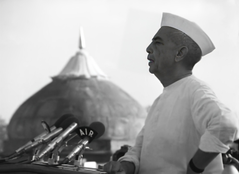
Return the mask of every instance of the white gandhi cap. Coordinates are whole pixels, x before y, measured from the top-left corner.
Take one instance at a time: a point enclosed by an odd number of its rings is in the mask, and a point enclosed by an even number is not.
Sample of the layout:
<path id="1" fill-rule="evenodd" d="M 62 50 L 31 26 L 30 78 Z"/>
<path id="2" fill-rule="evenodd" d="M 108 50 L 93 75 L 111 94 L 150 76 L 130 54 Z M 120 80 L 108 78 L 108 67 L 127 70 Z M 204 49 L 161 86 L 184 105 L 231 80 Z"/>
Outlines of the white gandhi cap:
<path id="1" fill-rule="evenodd" d="M 176 15 L 168 13 L 163 13 L 161 24 L 161 26 L 166 26 L 174 28 L 179 30 L 185 33 L 186 34 L 197 43 L 200 48 L 202 52 L 202 56 L 203 56 L 213 51 L 215 48 L 212 42 L 206 33 L 195 23 Z"/>

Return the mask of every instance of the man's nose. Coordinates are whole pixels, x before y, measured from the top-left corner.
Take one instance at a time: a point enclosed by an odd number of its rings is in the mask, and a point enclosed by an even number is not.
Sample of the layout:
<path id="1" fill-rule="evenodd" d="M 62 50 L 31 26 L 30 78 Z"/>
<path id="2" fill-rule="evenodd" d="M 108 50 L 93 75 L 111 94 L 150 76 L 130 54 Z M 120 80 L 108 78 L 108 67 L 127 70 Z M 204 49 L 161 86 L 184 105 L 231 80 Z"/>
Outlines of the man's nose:
<path id="1" fill-rule="evenodd" d="M 151 45 L 150 43 L 146 49 L 147 54 L 148 53 L 152 53 Z"/>

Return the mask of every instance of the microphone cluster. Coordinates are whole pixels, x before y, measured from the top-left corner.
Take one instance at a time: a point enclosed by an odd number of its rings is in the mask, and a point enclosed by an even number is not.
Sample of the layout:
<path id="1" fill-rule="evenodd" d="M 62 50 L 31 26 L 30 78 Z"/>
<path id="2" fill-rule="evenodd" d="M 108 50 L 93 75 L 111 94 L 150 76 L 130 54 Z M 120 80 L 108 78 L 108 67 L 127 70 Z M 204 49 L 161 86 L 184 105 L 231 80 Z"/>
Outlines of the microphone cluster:
<path id="1" fill-rule="evenodd" d="M 65 114 L 58 119 L 52 126 L 48 126 L 46 122 L 42 121 L 42 124 L 45 130 L 45 131 L 28 142 L 16 150 L 15 150 L 13 154 L 9 156 L 4 158 L 4 160 L 0 160 L 0 162 L 10 163 L 15 160 L 20 158 L 27 153 L 32 152 L 31 158 L 27 163 L 35 164 L 39 163 L 51 165 L 57 165 L 68 164 L 77 158 L 82 158 L 84 151 L 88 148 L 87 145 L 104 134 L 105 130 L 105 126 L 100 122 L 94 122 L 87 126 L 79 126 L 79 120 L 71 114 Z M 76 136 L 80 137 L 80 140 L 71 151 L 64 159 L 59 159 L 59 153 L 66 147 L 68 142 Z M 48 158 L 48 162 L 44 160 Z"/>

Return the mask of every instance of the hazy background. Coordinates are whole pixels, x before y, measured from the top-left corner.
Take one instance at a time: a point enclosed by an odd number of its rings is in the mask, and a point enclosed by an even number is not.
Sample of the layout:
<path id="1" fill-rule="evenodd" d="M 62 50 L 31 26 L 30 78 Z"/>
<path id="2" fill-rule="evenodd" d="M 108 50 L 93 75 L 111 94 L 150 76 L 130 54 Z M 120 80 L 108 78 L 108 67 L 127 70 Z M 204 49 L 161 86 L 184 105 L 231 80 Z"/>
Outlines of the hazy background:
<path id="1" fill-rule="evenodd" d="M 86 50 L 95 60 L 103 71 L 109 76 L 111 81 L 119 86 L 127 92 L 143 106 L 149 106 L 162 91 L 162 86 L 155 76 L 148 73 L 148 66 L 147 55 L 145 50 L 160 25 L 162 12 L 170 12 L 192 20 L 199 24 L 208 34 L 217 48 L 210 54 L 204 57 L 200 63 L 195 67 L 194 74 L 201 79 L 205 81 L 213 88 L 220 100 L 239 114 L 239 58 L 238 54 L 239 48 L 239 0 L 116 0 L 0 0 L 0 118 L 8 122 L 15 111 L 24 101 L 50 82 L 52 77 L 58 74 L 69 60 L 78 50 L 79 30 L 81 25 L 84 30 L 86 42 Z"/>

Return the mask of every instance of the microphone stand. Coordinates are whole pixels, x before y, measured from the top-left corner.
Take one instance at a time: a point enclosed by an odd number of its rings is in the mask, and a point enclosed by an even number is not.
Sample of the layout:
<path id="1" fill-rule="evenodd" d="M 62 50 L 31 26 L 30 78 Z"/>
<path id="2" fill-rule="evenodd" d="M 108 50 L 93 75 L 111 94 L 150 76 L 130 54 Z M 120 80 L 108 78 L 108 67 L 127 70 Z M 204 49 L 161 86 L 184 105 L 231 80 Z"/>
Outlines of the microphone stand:
<path id="1" fill-rule="evenodd" d="M 94 150 L 88 147 L 89 146 L 84 146 L 79 154 L 76 155 L 74 161 L 74 166 L 80 167 L 84 167 L 84 163 L 87 161 L 83 158 L 85 156 L 83 155 L 86 149 L 87 150 Z"/>
<path id="2" fill-rule="evenodd" d="M 84 162 L 86 162 L 86 160 L 84 160 L 83 155 L 76 155 L 74 161 L 74 166 L 79 167 L 83 167 L 84 166 Z"/>
<path id="3" fill-rule="evenodd" d="M 43 144 L 40 145 L 33 150 L 33 152 L 32 156 L 31 161 L 35 161 L 36 160 L 35 157 L 39 154 L 41 147 L 42 149 Z"/>
<path id="4" fill-rule="evenodd" d="M 59 164 L 60 156 L 59 154 L 66 148 L 69 147 L 68 142 L 72 139 L 78 135 L 74 133 L 73 133 L 69 135 L 67 139 L 66 137 L 66 140 L 61 142 L 61 143 L 57 145 L 57 146 L 50 154 L 48 160 L 48 164 L 51 165 Z"/>

